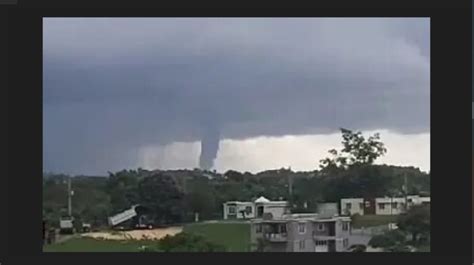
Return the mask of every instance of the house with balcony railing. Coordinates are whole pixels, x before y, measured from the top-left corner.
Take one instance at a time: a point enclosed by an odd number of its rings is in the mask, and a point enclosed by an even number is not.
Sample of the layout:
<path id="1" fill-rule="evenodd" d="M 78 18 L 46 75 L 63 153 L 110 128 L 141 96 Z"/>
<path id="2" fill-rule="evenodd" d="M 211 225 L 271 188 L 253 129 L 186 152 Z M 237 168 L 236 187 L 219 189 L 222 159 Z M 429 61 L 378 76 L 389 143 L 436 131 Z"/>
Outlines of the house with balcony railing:
<path id="1" fill-rule="evenodd" d="M 333 216 L 322 216 L 318 214 L 287 214 L 274 219 L 271 215 L 267 215 L 260 219 L 253 219 L 251 222 L 251 234 L 252 250 L 255 251 L 260 247 L 259 242 L 264 242 L 264 248 L 259 251 L 274 252 L 345 252 L 349 247 L 350 225 L 351 217 Z"/>

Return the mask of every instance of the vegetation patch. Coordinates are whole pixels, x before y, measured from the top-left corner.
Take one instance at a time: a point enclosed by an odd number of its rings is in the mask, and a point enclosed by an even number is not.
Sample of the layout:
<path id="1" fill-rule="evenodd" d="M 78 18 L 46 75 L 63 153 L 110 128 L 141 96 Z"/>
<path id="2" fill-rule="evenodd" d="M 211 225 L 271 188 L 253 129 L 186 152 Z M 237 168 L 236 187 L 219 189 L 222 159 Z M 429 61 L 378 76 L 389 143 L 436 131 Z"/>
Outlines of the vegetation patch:
<path id="1" fill-rule="evenodd" d="M 389 216 L 391 215 L 354 215 L 352 218 L 352 227 L 358 229 L 364 227 L 368 227 L 384 225 L 391 223 L 396 223 L 397 221 L 397 216 L 395 215 Z"/>
<path id="2" fill-rule="evenodd" d="M 184 231 L 190 233 L 200 235 L 212 242 L 216 244 L 222 245 L 226 247 L 227 251 L 234 252 L 246 252 L 250 251 L 250 224 L 244 223 L 209 223 L 191 224 L 184 227 Z"/>

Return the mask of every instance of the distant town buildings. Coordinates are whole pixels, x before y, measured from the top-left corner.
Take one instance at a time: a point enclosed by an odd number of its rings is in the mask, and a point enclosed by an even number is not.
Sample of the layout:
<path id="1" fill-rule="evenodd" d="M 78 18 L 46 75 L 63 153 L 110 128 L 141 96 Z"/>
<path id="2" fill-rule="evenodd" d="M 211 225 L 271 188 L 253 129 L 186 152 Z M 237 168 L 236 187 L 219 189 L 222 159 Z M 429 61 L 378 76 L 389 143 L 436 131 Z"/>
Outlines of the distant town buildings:
<path id="1" fill-rule="evenodd" d="M 352 215 L 356 214 L 363 215 L 371 214 L 378 215 L 397 215 L 402 213 L 406 210 L 415 205 L 425 205 L 430 204 L 430 197 L 422 197 L 418 195 L 411 195 L 404 197 L 392 197 L 370 198 L 347 198 L 341 199 L 340 205 L 341 207 L 341 215 Z"/>
<path id="2" fill-rule="evenodd" d="M 357 214 L 364 215 L 398 215 L 415 205 L 430 204 L 430 197 L 422 197 L 416 194 L 404 197 L 358 198 L 342 198 L 340 204 L 332 202 L 321 203 L 317 204 L 317 213 L 291 213 L 289 201 L 271 201 L 262 196 L 252 202 L 230 201 L 223 204 L 224 219 L 249 219 L 251 227 L 251 251 L 276 252 L 344 252 L 349 251 L 350 246 L 359 242 L 352 237 L 351 224 L 351 215 Z M 392 227 L 393 223 L 388 225 Z"/>

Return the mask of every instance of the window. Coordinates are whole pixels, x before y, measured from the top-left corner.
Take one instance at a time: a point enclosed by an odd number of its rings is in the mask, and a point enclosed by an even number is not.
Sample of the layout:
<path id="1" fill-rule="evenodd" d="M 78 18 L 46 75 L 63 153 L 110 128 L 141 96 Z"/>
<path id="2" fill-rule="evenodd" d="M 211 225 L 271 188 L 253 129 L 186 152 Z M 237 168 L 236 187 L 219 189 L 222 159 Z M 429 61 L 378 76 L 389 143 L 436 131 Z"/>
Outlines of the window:
<path id="1" fill-rule="evenodd" d="M 230 214 L 235 214 L 236 212 L 236 207 L 234 206 L 229 206 L 228 210 Z"/>
<path id="2" fill-rule="evenodd" d="M 246 206 L 246 209 L 245 210 L 247 214 L 251 214 L 252 212 L 252 207 L 250 206 Z"/>
<path id="3" fill-rule="evenodd" d="M 347 222 L 343 222 L 342 225 L 342 230 L 344 231 L 348 231 L 349 229 L 349 223 Z"/>
<path id="4" fill-rule="evenodd" d="M 287 233 L 286 226 L 286 224 L 282 224 L 281 226 L 280 224 L 280 232 L 283 233 Z"/>
<path id="5" fill-rule="evenodd" d="M 378 203 L 379 209 L 384 210 L 385 208 L 385 204 L 383 203 Z"/>
<path id="6" fill-rule="evenodd" d="M 299 248 L 301 249 L 305 249 L 305 242 L 306 241 L 302 240 L 300 241 L 299 242 Z"/>
<path id="7" fill-rule="evenodd" d="M 298 230 L 300 234 L 302 234 L 306 232 L 306 223 L 298 223 Z"/>
<path id="8" fill-rule="evenodd" d="M 348 245 L 348 239 L 347 238 L 343 240 L 343 247 L 346 247 L 344 248 L 348 247 L 349 243 Z"/>
<path id="9" fill-rule="evenodd" d="M 364 204 L 363 203 L 359 203 L 359 208 L 362 209 L 364 208 Z"/>
<path id="10" fill-rule="evenodd" d="M 324 231 L 325 230 L 325 226 L 324 223 L 318 223 L 317 228 L 318 231 Z"/>
<path id="11" fill-rule="evenodd" d="M 352 205 L 351 203 L 346 203 L 346 209 L 350 210 Z"/>
<path id="12" fill-rule="evenodd" d="M 315 242 L 316 246 L 323 246 L 327 244 L 327 242 L 325 241 L 318 240 Z"/>
<path id="13" fill-rule="evenodd" d="M 262 224 L 257 224 L 256 228 L 256 232 L 258 233 L 262 233 Z"/>
<path id="14" fill-rule="evenodd" d="M 394 202 L 394 204 L 393 202 L 391 206 L 393 209 L 397 209 L 398 204 L 396 203 L 398 202 Z"/>

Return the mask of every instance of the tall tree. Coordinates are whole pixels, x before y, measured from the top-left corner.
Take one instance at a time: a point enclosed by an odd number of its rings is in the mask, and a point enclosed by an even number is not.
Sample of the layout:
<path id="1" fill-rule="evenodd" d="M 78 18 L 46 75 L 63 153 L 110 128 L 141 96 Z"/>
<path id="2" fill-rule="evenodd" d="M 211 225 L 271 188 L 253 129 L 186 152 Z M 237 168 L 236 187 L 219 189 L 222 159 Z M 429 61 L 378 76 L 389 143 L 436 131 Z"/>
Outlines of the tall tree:
<path id="1" fill-rule="evenodd" d="M 339 151 L 332 149 L 328 151 L 332 157 L 330 157 L 320 160 L 320 167 L 322 171 L 326 173 L 331 172 L 339 168 L 346 168 L 353 165 L 371 165 L 379 157 L 385 154 L 387 150 L 384 145 L 380 140 L 380 134 L 376 133 L 367 139 L 362 134 L 360 131 L 356 132 L 346 129 L 340 128 L 343 140 L 342 141 L 343 148 Z"/>
<path id="2" fill-rule="evenodd" d="M 178 189 L 178 188 L 172 177 L 166 175 L 161 173 L 157 173 L 141 179 L 138 185 L 138 192 L 140 204 L 151 211 L 152 217 L 156 223 L 164 224 L 181 222 L 183 220 L 184 210 L 184 193 Z"/>
<path id="3" fill-rule="evenodd" d="M 406 213 L 399 216 L 397 224 L 400 230 L 410 233 L 412 236 L 412 242 L 417 243 L 420 235 L 429 235 L 430 231 L 430 209 L 429 205 L 415 205 L 410 208 Z"/>
<path id="4" fill-rule="evenodd" d="M 237 171 L 233 170 L 229 170 L 223 175 L 225 176 L 230 180 L 238 182 L 242 182 L 244 178 L 244 175 L 241 173 Z"/>
<path id="5" fill-rule="evenodd" d="M 209 180 L 205 179 L 196 179 L 189 183 L 189 189 L 186 195 L 186 202 L 188 210 L 192 213 L 198 213 L 201 219 L 208 219 L 213 217 L 213 213 L 215 208 L 215 204 L 216 200 L 213 188 L 211 185 Z"/>
<path id="6" fill-rule="evenodd" d="M 107 190 L 110 197 L 110 201 L 112 209 L 112 212 L 122 211 L 138 203 L 138 184 L 140 177 L 137 171 L 129 170 L 124 170 L 114 173 L 109 172 L 109 177 L 107 183 Z"/>

